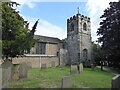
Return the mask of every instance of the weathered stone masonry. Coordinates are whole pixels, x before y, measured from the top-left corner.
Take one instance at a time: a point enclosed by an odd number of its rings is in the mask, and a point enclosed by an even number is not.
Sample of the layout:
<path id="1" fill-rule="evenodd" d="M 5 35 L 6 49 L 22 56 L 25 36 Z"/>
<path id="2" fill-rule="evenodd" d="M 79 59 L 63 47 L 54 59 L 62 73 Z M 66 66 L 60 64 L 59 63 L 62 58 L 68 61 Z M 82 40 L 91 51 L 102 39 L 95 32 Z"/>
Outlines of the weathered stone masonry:
<path id="1" fill-rule="evenodd" d="M 69 63 L 81 62 L 83 60 L 91 60 L 91 54 L 92 50 L 91 52 L 92 49 L 91 44 L 92 46 L 91 37 L 91 28 L 90 23 L 91 25 L 90 18 L 84 16 L 78 13 L 78 14 L 75 15 L 69 19 L 67 19 L 67 30 L 68 46 L 68 51 L 69 59 Z"/>

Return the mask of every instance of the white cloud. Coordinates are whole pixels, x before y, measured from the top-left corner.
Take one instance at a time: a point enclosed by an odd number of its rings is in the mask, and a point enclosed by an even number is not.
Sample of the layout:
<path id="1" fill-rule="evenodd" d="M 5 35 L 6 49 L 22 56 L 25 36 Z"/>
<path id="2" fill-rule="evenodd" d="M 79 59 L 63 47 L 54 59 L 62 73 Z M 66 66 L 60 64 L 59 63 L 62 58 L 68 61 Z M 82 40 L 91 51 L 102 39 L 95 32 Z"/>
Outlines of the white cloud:
<path id="1" fill-rule="evenodd" d="M 30 8 L 34 8 L 36 6 L 35 3 L 36 2 L 87 2 L 87 0 L 10 0 L 16 2 L 22 5 L 28 5 L 29 7 Z"/>
<path id="2" fill-rule="evenodd" d="M 93 36 L 92 37 L 94 38 L 92 39 L 93 41 L 98 39 L 96 38 L 97 36 L 96 37 L 95 35 L 97 31 L 98 27 L 99 29 L 99 24 L 101 20 L 100 21 L 100 16 L 103 15 L 104 10 L 108 7 L 109 7 L 109 2 L 112 1 L 119 1 L 117 0 L 88 0 L 87 4 L 86 5 L 88 12 L 89 15 L 91 19 L 91 25 L 92 35 L 93 35 L 95 36 Z"/>
<path id="3" fill-rule="evenodd" d="M 44 20 L 40 19 L 37 29 L 38 30 L 34 33 L 37 35 L 43 35 L 52 37 L 56 37 L 61 39 L 65 38 L 67 34 L 66 30 L 62 29 L 62 28 L 52 24 Z"/>
<path id="4" fill-rule="evenodd" d="M 67 37 L 67 31 L 64 29 L 58 26 L 54 25 L 47 21 L 42 19 L 40 19 L 36 29 L 35 35 L 40 35 L 52 37 L 56 37 L 60 39 L 63 39 Z M 26 17 L 22 15 L 21 15 L 24 19 L 30 22 L 30 26 L 29 24 L 30 27 L 29 27 L 31 30 L 34 24 L 37 20 L 36 18 Z"/>
<path id="5" fill-rule="evenodd" d="M 36 6 L 35 2 L 39 2 L 41 0 L 10 0 L 18 3 L 22 6 L 23 5 L 28 5 L 29 8 L 34 8 Z"/>

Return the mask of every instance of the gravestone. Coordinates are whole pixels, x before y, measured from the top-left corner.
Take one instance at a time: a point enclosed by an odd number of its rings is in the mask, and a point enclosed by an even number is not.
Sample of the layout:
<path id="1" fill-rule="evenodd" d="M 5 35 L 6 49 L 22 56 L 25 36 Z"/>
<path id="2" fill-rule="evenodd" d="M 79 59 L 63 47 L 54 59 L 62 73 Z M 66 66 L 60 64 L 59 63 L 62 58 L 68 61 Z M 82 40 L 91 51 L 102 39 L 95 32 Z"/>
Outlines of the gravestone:
<path id="1" fill-rule="evenodd" d="M 9 78 L 10 80 L 9 75 L 9 69 L 7 68 L 8 69 L 2 68 L 2 88 L 8 88 L 9 84 Z"/>
<path id="2" fill-rule="evenodd" d="M 112 88 L 119 88 L 120 90 L 120 75 L 118 75 L 113 78 L 112 79 Z"/>
<path id="3" fill-rule="evenodd" d="M 71 76 L 64 76 L 61 81 L 61 88 L 72 88 L 72 81 Z"/>
<path id="4" fill-rule="evenodd" d="M 27 78 L 27 74 L 29 69 L 28 70 L 28 66 L 26 62 L 22 62 L 21 64 L 20 62 L 19 71 L 19 78 L 22 79 L 26 79 Z"/>
<path id="5" fill-rule="evenodd" d="M 14 81 L 21 79 L 26 79 L 27 77 L 28 70 L 32 68 L 31 63 L 29 62 L 23 62 L 19 64 L 14 64 L 14 74 L 12 78 L 12 80 L 16 80 Z"/>
<path id="6" fill-rule="evenodd" d="M 79 73 L 78 72 L 77 65 L 71 65 L 71 71 L 70 69 L 71 75 L 75 75 Z"/>
<path id="7" fill-rule="evenodd" d="M 9 82 L 12 80 L 13 72 L 13 65 L 11 61 L 7 60 L 8 61 L 4 61 L 1 66 L 2 72 L 2 86 L 3 88 L 7 88 L 9 86 Z"/>
<path id="8" fill-rule="evenodd" d="M 41 66 L 41 70 L 46 70 L 46 64 L 42 64 Z"/>
<path id="9" fill-rule="evenodd" d="M 51 63 L 51 67 L 55 67 L 55 61 L 52 61 Z"/>
<path id="10" fill-rule="evenodd" d="M 27 68 L 28 70 L 32 68 L 32 63 L 30 62 L 24 62 L 27 66 Z"/>
<path id="11" fill-rule="evenodd" d="M 15 81 L 20 79 L 19 74 L 20 76 L 20 70 L 19 72 L 20 64 L 13 64 L 14 68 L 14 75 L 12 76 L 12 80 L 16 80 Z"/>
<path id="12" fill-rule="evenodd" d="M 2 90 L 2 68 L 0 64 L 0 90 Z"/>
<path id="13" fill-rule="evenodd" d="M 80 73 L 84 72 L 83 71 L 83 64 L 81 62 L 79 66 Z"/>
<path id="14" fill-rule="evenodd" d="M 32 63 L 30 62 L 26 62 L 27 66 L 28 66 L 28 70 L 31 69 L 32 69 Z"/>

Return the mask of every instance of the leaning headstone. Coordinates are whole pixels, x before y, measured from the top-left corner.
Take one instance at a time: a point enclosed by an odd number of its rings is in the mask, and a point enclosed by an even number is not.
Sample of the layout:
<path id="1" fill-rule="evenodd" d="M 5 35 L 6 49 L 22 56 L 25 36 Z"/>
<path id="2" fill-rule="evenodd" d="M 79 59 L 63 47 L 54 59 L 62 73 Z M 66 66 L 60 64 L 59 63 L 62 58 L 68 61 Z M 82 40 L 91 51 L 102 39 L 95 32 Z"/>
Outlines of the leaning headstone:
<path id="1" fill-rule="evenodd" d="M 55 61 L 52 61 L 51 63 L 51 67 L 55 67 Z"/>
<path id="2" fill-rule="evenodd" d="M 81 62 L 79 66 L 80 73 L 84 72 L 83 71 L 83 64 Z"/>
<path id="3" fill-rule="evenodd" d="M 120 89 L 120 75 L 115 76 L 117 77 L 112 78 L 112 88 L 115 88 Z"/>
<path id="4" fill-rule="evenodd" d="M 42 64 L 41 66 L 41 70 L 46 70 L 46 64 Z"/>
<path id="5" fill-rule="evenodd" d="M 70 69 L 71 75 L 75 75 L 79 73 L 78 72 L 77 65 L 71 65 L 71 71 Z"/>
<path id="6" fill-rule="evenodd" d="M 23 61 L 20 65 L 19 70 L 19 78 L 22 79 L 26 79 L 27 78 L 28 68 L 27 64 L 24 62 Z"/>
<path id="7" fill-rule="evenodd" d="M 72 88 L 72 81 L 71 76 L 64 76 L 61 81 L 61 88 Z"/>

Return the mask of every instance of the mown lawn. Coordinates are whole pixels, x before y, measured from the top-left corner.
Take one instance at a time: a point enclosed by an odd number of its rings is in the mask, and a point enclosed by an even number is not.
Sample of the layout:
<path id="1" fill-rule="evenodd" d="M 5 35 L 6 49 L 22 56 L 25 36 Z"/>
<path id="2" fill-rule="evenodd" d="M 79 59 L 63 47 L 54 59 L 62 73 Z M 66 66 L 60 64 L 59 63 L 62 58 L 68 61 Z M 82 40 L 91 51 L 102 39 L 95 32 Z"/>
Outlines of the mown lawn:
<path id="1" fill-rule="evenodd" d="M 70 67 L 66 67 L 65 70 L 61 70 L 61 68 L 57 67 L 55 68 L 47 68 L 47 70 L 46 71 L 42 71 L 38 68 L 34 68 L 30 70 L 29 70 L 28 74 L 28 78 L 26 80 L 12 81 L 10 84 L 10 88 L 60 88 L 61 86 L 61 79 L 63 76 L 67 76 L 70 75 Z M 100 71 L 100 69 L 96 68 L 95 71 L 91 71 L 91 69 L 89 68 L 84 68 L 84 69 L 83 73 L 79 75 L 73 76 L 72 77 L 73 88 L 111 88 L 111 81 L 112 77 L 113 77 L 115 76 L 110 73 L 104 71 Z"/>

